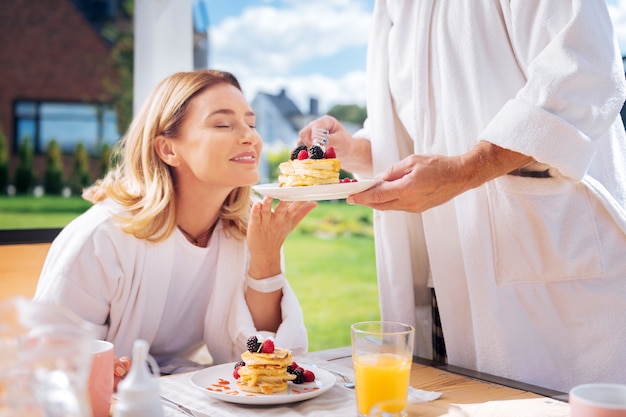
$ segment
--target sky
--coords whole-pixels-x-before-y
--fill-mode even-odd
[[[250,102],[258,92],[278,94],[283,88],[304,114],[308,112],[310,98],[318,98],[320,112],[324,113],[336,104],[352,104],[365,105],[365,65],[368,34],[374,0],[203,0],[208,7],[209,67],[231,71],[239,78],[247,98]],[[626,0],[606,0],[623,55],[626,55]]]

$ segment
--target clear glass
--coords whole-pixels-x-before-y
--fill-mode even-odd
[[[357,407],[359,417],[367,417],[376,403],[392,400],[396,402],[396,406],[392,408],[394,412],[401,413],[406,409],[409,381],[413,355],[414,333],[414,327],[402,323],[379,321],[355,323],[351,327],[352,349],[353,366],[355,371]]]
[[[370,410],[368,417],[408,417],[408,414],[405,400],[399,400],[389,400],[380,402],[374,405]]]
[[[10,416],[47,417],[89,417],[91,413],[86,389],[91,358],[91,341],[95,333],[93,328],[68,311],[58,306],[34,302],[20,297],[0,302],[0,345],[2,353],[0,361],[0,417]]]

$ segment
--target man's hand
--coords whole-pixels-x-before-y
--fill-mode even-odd
[[[516,152],[502,148],[488,142],[482,141],[468,153],[458,156],[420,155],[414,154],[391,166],[380,178],[383,182],[372,188],[347,198],[348,204],[360,204],[379,210],[397,210],[418,213],[442,204],[470,189],[475,188],[490,180],[533,162],[532,158]]]
[[[373,175],[372,170],[371,145],[369,140],[361,138],[353,138],[351,134],[345,129],[341,123],[334,118],[326,115],[319,118],[311,122],[299,132],[299,142],[309,147],[313,144],[312,135],[313,129],[325,129],[329,131],[328,142],[328,146],[332,146],[335,151],[337,158],[340,160],[342,169],[369,178]]]

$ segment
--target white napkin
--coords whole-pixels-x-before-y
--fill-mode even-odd
[[[162,395],[169,399],[181,404],[196,412],[198,417],[230,417],[234,416],[251,417],[273,417],[277,415],[288,417],[338,417],[345,416],[354,417],[356,413],[356,401],[354,389],[343,387],[343,381],[338,377],[337,383],[329,390],[314,398],[296,403],[260,406],[243,405],[230,403],[211,398],[192,384],[190,380],[193,373],[186,373],[163,378],[159,380]],[[353,376],[353,370],[343,367],[339,367],[331,362],[312,359],[306,357],[298,360],[299,363],[314,364],[322,368],[338,371],[348,376]],[[410,388],[409,393],[409,402],[421,402],[434,400],[442,394]],[[180,417],[181,414],[166,407],[164,411],[166,417]]]
[[[563,402],[547,398],[532,398],[527,399],[492,401],[476,404],[455,404],[465,413],[464,416],[471,417],[570,417],[570,408],[568,403]],[[458,416],[451,411],[444,416]]]

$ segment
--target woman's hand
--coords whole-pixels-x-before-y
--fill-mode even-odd
[[[312,202],[290,202],[280,201],[273,210],[271,197],[265,197],[262,202],[255,203],[252,208],[247,234],[247,241],[250,254],[250,261],[248,273],[250,278],[261,280],[277,275],[281,273],[281,248],[287,236],[296,226],[318,203]],[[257,330],[262,331],[276,332],[282,320],[281,306],[282,290],[278,290],[270,292],[258,292],[248,287],[246,291],[246,301]]]
[[[119,383],[127,374],[131,367],[132,362],[130,358],[124,357],[119,358],[115,357],[114,364],[114,392],[117,392],[117,387]]]
[[[251,256],[249,274],[253,278],[261,278],[273,276],[281,272],[281,263],[280,250],[287,236],[310,211],[317,206],[317,202],[295,202],[281,201],[272,209],[272,197],[265,197],[263,201],[255,203],[252,208],[247,234],[247,244]]]

